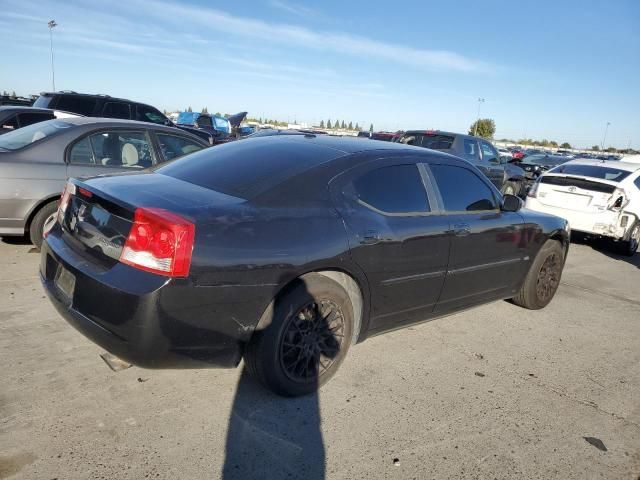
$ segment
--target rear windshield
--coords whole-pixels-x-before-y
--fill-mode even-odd
[[[586,190],[612,194],[616,187],[613,185],[577,178],[568,177],[546,176],[547,175],[540,177],[540,183],[568,187],[574,186]]]
[[[39,141],[43,139],[57,134],[73,126],[74,125],[58,120],[51,120],[37,123],[7,133],[0,136],[0,149],[13,151],[21,149],[31,144]]]
[[[557,174],[562,173],[570,175],[574,175],[601,179],[615,182],[619,182],[629,176],[632,172],[622,169],[605,166],[592,165],[574,164],[564,164],[553,169],[551,172]]]
[[[284,181],[314,167],[339,156],[344,153],[313,144],[290,140],[297,137],[274,136],[263,138],[242,140],[209,148],[186,156],[156,169],[156,172],[239,198],[250,199],[269,190]]]
[[[555,156],[540,155],[536,154],[537,155],[533,155],[525,157],[522,162],[523,164],[548,166],[559,165],[568,161],[568,159],[563,157]]]
[[[445,150],[450,149],[454,140],[454,137],[449,135],[421,133],[412,133],[404,136],[399,142],[409,145],[420,146],[422,147],[439,150]]]

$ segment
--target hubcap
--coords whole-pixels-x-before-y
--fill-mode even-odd
[[[555,253],[554,253],[547,257],[540,270],[537,281],[536,292],[539,300],[545,302],[551,298],[555,292],[559,284],[561,268],[561,264],[559,256]]]
[[[307,382],[315,380],[325,372],[338,359],[344,336],[344,317],[339,307],[333,302],[326,300],[318,302],[312,302],[304,306],[295,314],[289,320],[281,342],[280,351],[280,360],[283,370],[290,379],[299,382]]]

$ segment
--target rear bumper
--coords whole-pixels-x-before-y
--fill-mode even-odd
[[[197,312],[191,302],[205,300],[187,279],[168,279],[119,264],[107,269],[89,263],[72,250],[58,237],[50,235],[42,244],[40,272],[42,284],[51,301],[62,317],[82,334],[109,352],[132,364],[146,368],[190,368],[235,367],[241,359],[243,340],[247,334],[247,329],[238,332],[238,326],[231,321],[207,317],[205,322],[199,314],[205,306],[209,312],[217,310],[199,303]],[[58,268],[64,268],[75,276],[75,288],[69,297],[56,285],[55,279]],[[211,299],[205,287],[203,294]]]
[[[635,215],[627,212],[616,212],[609,210],[595,213],[581,212],[542,204],[537,198],[528,197],[526,201],[526,208],[539,212],[546,213],[558,216],[567,220],[572,231],[577,231],[593,235],[609,237],[618,240],[624,239],[634,223],[636,219]],[[627,217],[626,224],[622,226],[624,217]]]

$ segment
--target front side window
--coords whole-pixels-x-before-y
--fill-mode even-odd
[[[463,146],[464,144],[464,152],[466,157],[476,160],[479,158],[478,151],[478,144],[476,140],[468,139],[464,139]]]
[[[96,104],[96,99],[91,97],[86,97],[75,95],[60,95],[55,109],[75,113],[86,116],[91,116],[95,110]]]
[[[170,160],[202,149],[204,147],[193,140],[182,137],[171,135],[158,133],[157,136],[161,151],[165,160]]]
[[[497,154],[492,146],[488,142],[482,141],[480,143],[482,152],[483,160],[488,162],[495,163],[499,163],[499,159]]]
[[[444,205],[444,209],[449,212],[478,211],[484,211],[497,209],[496,201],[490,188],[472,171],[462,167],[446,165],[430,165],[430,169],[440,192]]]
[[[146,168],[151,166],[153,157],[149,141],[145,132],[136,132],[108,131],[95,134],[89,137],[95,158],[95,162],[99,165],[133,168]]]
[[[131,115],[130,107],[128,104],[119,102],[106,102],[103,108],[102,116],[107,118],[130,119]]]
[[[140,121],[153,123],[162,125],[166,124],[168,119],[160,112],[155,108],[144,105],[136,105],[136,120]]]
[[[429,212],[430,208],[425,189],[416,164],[397,165],[376,169],[363,175],[352,182],[353,191],[359,201],[384,213],[404,214],[422,212]]]

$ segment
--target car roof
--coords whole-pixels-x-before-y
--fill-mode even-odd
[[[423,148],[403,144],[386,142],[374,140],[367,142],[363,141],[357,137],[353,136],[318,135],[314,134],[300,134],[298,135],[279,135],[251,138],[247,138],[242,141],[257,141],[271,139],[275,137],[288,141],[299,142],[302,146],[306,143],[321,146],[347,154],[369,151],[379,151],[383,150],[394,151],[406,151],[411,153],[420,155],[424,154],[427,150]]]
[[[480,137],[474,137],[470,135],[466,134],[451,132],[438,130],[428,129],[414,129],[410,130],[404,131],[404,135],[415,134],[428,134],[439,135],[458,136],[471,137],[481,139]]]
[[[615,160],[601,160],[579,159],[569,161],[567,164],[582,165],[617,168],[618,169],[633,172],[640,169],[640,164],[621,161]]]
[[[50,113],[54,111],[46,108],[42,108],[27,106],[15,106],[7,105],[5,106],[0,106],[0,113],[9,111],[12,112],[17,112],[40,113]]]

